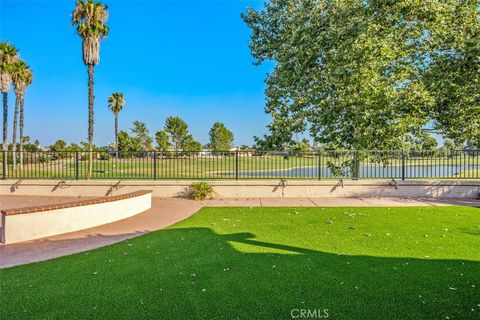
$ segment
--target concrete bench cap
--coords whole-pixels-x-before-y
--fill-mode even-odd
[[[67,208],[97,204],[111,202],[140,196],[148,194],[153,192],[150,190],[141,190],[137,191],[119,195],[109,196],[92,199],[75,201],[56,204],[40,205],[38,206],[19,208],[4,209],[0,212],[5,215],[12,215],[23,214],[48,211]]]

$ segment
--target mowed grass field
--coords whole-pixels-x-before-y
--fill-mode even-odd
[[[153,179],[156,168],[158,178],[190,178],[194,177],[215,178],[234,178],[237,166],[235,157],[204,157],[159,158],[154,165],[154,158],[124,158],[104,160],[94,160],[93,169],[93,178],[121,177],[126,178],[142,178]],[[286,170],[297,167],[311,167],[316,168],[318,164],[318,159],[314,157],[248,157],[238,157],[238,170],[245,171]],[[24,165],[22,169],[13,170],[13,166],[9,165],[8,169],[11,174],[16,176],[51,177],[63,176],[68,178],[76,176],[76,166],[74,158],[67,158],[41,163],[33,163]],[[84,178],[87,167],[87,161],[79,161],[78,173],[80,178]]]
[[[205,208],[184,221],[165,229],[107,247],[54,260],[0,270],[0,319],[291,319],[301,310],[327,310],[330,319],[480,319],[480,209],[467,207],[339,208],[248,208]]]

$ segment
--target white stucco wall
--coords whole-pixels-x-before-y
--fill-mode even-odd
[[[416,180],[397,181],[396,187],[389,180],[345,180],[343,186],[336,180],[326,180],[322,181],[310,180],[288,180],[287,185],[283,188],[278,180],[245,180],[236,181],[232,180],[215,180],[207,181],[214,189],[217,197],[369,197],[433,197],[478,198],[480,191],[480,180],[467,180],[463,181],[453,180],[435,180],[431,181],[423,180]],[[143,189],[152,190],[152,197],[180,197],[194,180],[160,180],[156,181],[140,180],[110,180],[66,181],[59,184],[59,181],[49,180],[27,180],[18,182],[13,180],[0,180],[0,194],[5,195],[75,196],[95,196],[116,195]]]
[[[145,211],[151,208],[151,192],[143,195],[133,197],[109,202],[53,210],[41,212],[9,215],[2,214],[2,228],[1,241],[7,244],[50,236],[89,228],[123,219]]]

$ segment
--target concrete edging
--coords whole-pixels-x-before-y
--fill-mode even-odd
[[[342,182],[335,180],[288,180],[284,183],[278,179],[274,180],[248,180],[204,180],[213,186],[217,197],[417,197],[440,198],[478,198],[480,191],[480,181],[438,180],[427,181],[421,180],[396,181],[390,180],[346,180]],[[2,180],[0,184],[0,194],[6,195],[75,196],[105,196],[121,194],[134,191],[143,188],[151,189],[153,197],[181,197],[192,183],[199,180],[160,180],[156,181],[140,180]]]

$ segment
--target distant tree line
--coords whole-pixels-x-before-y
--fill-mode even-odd
[[[111,146],[105,146],[101,147],[93,145],[91,150],[104,152],[111,151],[118,152],[118,156],[123,157],[135,154],[141,152],[149,152],[155,150],[166,154],[171,155],[183,152],[199,152],[204,148],[215,152],[228,151],[233,147],[234,135],[223,123],[219,122],[214,123],[209,133],[210,142],[204,146],[199,142],[193,138],[193,136],[189,131],[188,125],[185,121],[178,117],[168,117],[165,122],[163,129],[155,132],[155,145],[148,128],[144,122],[138,121],[134,121],[129,131],[122,130],[118,132],[118,136],[112,150]],[[45,150],[63,153],[66,155],[70,152],[79,151],[89,151],[90,149],[88,142],[81,142],[80,145],[73,143],[69,145],[63,140],[59,139],[54,144],[45,147]],[[38,141],[34,144],[30,144],[29,141],[24,147],[29,151],[37,151],[42,150]]]

